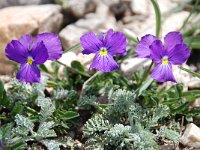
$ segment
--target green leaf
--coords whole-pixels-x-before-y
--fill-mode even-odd
[[[83,72],[85,71],[83,65],[78,61],[72,61],[71,66],[73,68]]]
[[[4,88],[3,82],[0,80],[0,98],[3,96]]]
[[[44,64],[42,64],[39,66],[41,70],[47,73],[49,73],[48,69],[47,68]]]
[[[199,43],[200,39],[200,36],[192,36],[188,37],[185,37],[184,40],[188,46],[194,49],[200,49],[200,41]]]
[[[72,111],[67,111],[63,112],[62,110],[62,119],[65,120],[69,120],[77,117],[80,115],[76,112]]]
[[[200,90],[190,90],[192,91],[183,92],[182,95],[183,96],[191,96],[200,97]]]
[[[19,103],[15,103],[15,105],[13,109],[12,110],[11,114],[14,116],[18,114],[22,114],[21,113],[23,110],[24,106],[23,105]]]
[[[18,150],[26,149],[27,145],[26,145],[25,141],[20,138],[17,138],[16,141],[11,141],[15,144],[11,147],[13,148],[11,149]]]
[[[137,92],[138,94],[139,97],[143,92],[144,91],[151,85],[154,80],[152,78],[148,78],[144,84],[138,89],[137,90],[136,94]]]
[[[4,90],[4,86],[2,81],[0,79],[0,105],[4,106],[5,107],[9,105],[9,101],[6,95],[6,91]]]
[[[158,38],[160,34],[161,24],[161,15],[158,3],[154,0],[151,0],[151,1],[153,5],[156,17],[156,35]]]
[[[187,110],[190,104],[190,103],[187,102],[183,104],[176,108],[171,111],[174,112],[179,113],[177,112],[182,113],[183,111],[183,114],[185,110]]]
[[[9,104],[10,103],[8,98],[6,94],[6,91],[4,89],[2,97],[0,97],[0,105],[5,106],[3,107],[7,107]]]

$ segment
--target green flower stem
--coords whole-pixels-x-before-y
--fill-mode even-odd
[[[179,68],[182,70],[187,72],[193,76],[196,77],[200,79],[200,74],[192,71],[189,69],[183,68],[185,67],[180,66]]]
[[[199,3],[199,0],[196,0],[196,2],[194,6],[190,12],[188,16],[184,21],[180,29],[178,30],[180,31],[184,29],[190,18],[195,10]]]
[[[160,38],[159,37],[161,28],[161,15],[159,6],[156,0],[151,0],[155,13],[156,19],[156,37]]]
[[[68,49],[64,50],[63,53],[63,54],[69,52],[69,51],[73,51],[79,49],[81,47],[80,43],[78,43]]]
[[[81,94],[80,93],[80,98],[82,98],[84,96],[85,92],[85,90],[88,84],[92,81],[99,75],[103,73],[104,72],[98,71],[93,75],[89,78],[89,79],[85,81],[82,87]]]
[[[161,14],[159,6],[156,0],[151,0],[151,2],[153,6],[155,12],[156,20],[156,36],[158,39],[160,35],[161,25]],[[140,84],[141,86],[144,80],[145,82],[149,74],[154,63],[152,61],[151,63],[147,70],[145,71],[143,80]]]
[[[141,86],[143,82],[146,81],[146,80],[150,73],[152,67],[154,63],[153,64],[153,60],[151,63],[145,72],[144,71],[143,79],[140,84]]]

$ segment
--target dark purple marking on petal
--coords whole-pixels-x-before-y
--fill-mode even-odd
[[[8,44],[7,45],[5,51],[6,55],[9,59],[17,62],[23,64],[21,63],[25,63],[27,60],[27,58],[29,54],[28,49],[27,49],[17,40],[13,40]]]
[[[33,49],[38,43],[40,43],[42,40],[48,52],[48,60],[50,60],[54,61],[60,58],[61,57],[63,52],[62,49],[61,41],[57,34],[51,33],[45,32],[47,33],[38,34],[35,38],[33,45]]]
[[[84,54],[96,53],[96,52],[100,50],[100,49],[103,45],[102,41],[101,41],[96,37],[94,33],[90,32],[86,34],[85,34],[80,38],[80,42],[81,44],[84,49],[82,52]]]
[[[30,82],[28,83],[40,82],[40,72],[36,65],[34,64],[30,65],[26,63],[27,64],[22,64],[17,74],[17,77],[16,78],[21,82]]]
[[[167,52],[164,48],[161,41],[159,40],[154,41],[152,44],[151,44],[149,48],[150,48],[151,52],[150,57],[154,62],[159,63],[161,62],[163,57],[167,55],[166,52]]]
[[[115,61],[112,56],[108,54],[103,56],[102,56],[98,53],[97,53],[94,58],[93,62],[90,66],[90,68],[94,68],[103,72],[111,72],[111,71],[119,69],[119,67],[117,63]]]
[[[176,81],[173,74],[172,70],[172,66],[171,64],[165,65],[160,63],[156,65],[152,72],[151,77],[158,81],[159,82],[164,82],[169,81],[176,82]]]
[[[149,47],[155,40],[158,40],[156,37],[150,34],[146,34],[148,35],[143,36],[140,41],[138,45],[136,46],[135,50],[138,56],[138,57],[143,58],[149,58],[150,56],[151,51]]]
[[[34,60],[33,63],[38,64],[42,64],[47,60],[49,56],[48,57],[48,52],[43,42],[42,40],[42,42],[38,42],[37,45],[35,45],[32,49],[30,53],[30,55],[33,59]]]
[[[166,35],[164,39],[165,45],[167,50],[171,50],[176,44],[182,44],[183,42],[183,38],[181,33],[179,32],[173,31],[175,32],[170,32]]]
[[[23,36],[19,38],[19,42],[28,50],[31,50],[32,42],[33,44],[32,36],[28,34],[24,35]]]
[[[190,54],[190,50],[187,46],[186,44],[177,44],[174,48],[168,51],[168,54],[169,60],[172,64],[176,65],[180,65],[182,64],[189,58]]]

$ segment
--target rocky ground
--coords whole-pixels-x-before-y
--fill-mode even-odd
[[[13,76],[13,71],[14,69],[13,64],[6,59],[4,55],[4,50],[6,45],[10,40],[18,38],[24,34],[30,34],[35,35],[42,32],[56,32],[61,38],[64,50],[78,43],[81,35],[90,31],[98,32],[105,31],[111,28],[139,38],[143,35],[148,33],[151,34],[155,34],[155,17],[153,8],[150,1],[144,0],[67,0],[65,1],[59,0],[8,0],[0,0],[0,19],[1,17],[0,26],[0,73],[1,77],[4,81],[9,80],[9,75]],[[190,6],[184,5],[181,0],[158,0],[162,15],[162,37],[170,31],[178,30],[182,25],[183,22],[189,14]],[[182,144],[196,147],[200,147],[200,130],[195,124],[189,124],[186,128],[181,140]],[[80,53],[80,49],[75,51],[64,54],[60,61],[70,66],[71,61],[76,60],[80,61],[87,66],[88,62],[90,62],[93,56],[85,56]],[[133,72],[138,66],[149,65],[147,61],[135,58],[128,58],[122,66],[122,70],[127,74]],[[200,88],[200,83],[197,79],[177,70],[174,73],[180,75],[178,81],[185,84],[186,88]],[[200,100],[196,100],[195,107],[199,107],[200,103]],[[192,22],[197,23],[197,19]],[[49,66],[47,61],[47,66]]]

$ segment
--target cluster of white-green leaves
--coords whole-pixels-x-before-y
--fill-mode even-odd
[[[170,129],[164,125],[165,118],[169,116],[170,111],[168,107],[163,105],[153,108],[143,108],[137,101],[137,94],[133,91],[128,91],[119,89],[119,90],[114,91],[108,96],[109,104],[108,106],[104,108],[99,110],[93,117],[86,122],[84,130],[84,135],[87,139],[85,146],[86,149],[94,150],[109,149],[113,148],[116,149],[133,149],[142,150],[146,149],[150,150],[154,150],[158,148],[158,146],[156,142],[160,139],[167,139],[172,141],[172,143],[177,143],[179,140],[179,135],[176,131],[177,126],[173,126]],[[80,102],[80,106],[87,108],[90,105],[94,106],[98,109],[100,105],[95,97],[84,97]]]

